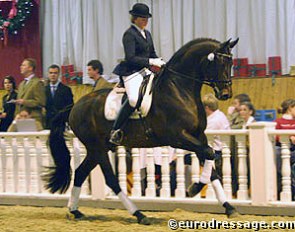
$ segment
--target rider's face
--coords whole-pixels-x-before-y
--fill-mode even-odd
[[[137,17],[134,21],[134,25],[135,24],[141,29],[143,29],[147,26],[148,22],[148,18]]]

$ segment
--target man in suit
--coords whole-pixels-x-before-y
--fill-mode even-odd
[[[45,100],[44,85],[42,81],[37,77],[36,77],[34,73],[36,68],[36,61],[31,58],[25,58],[20,67],[21,74],[24,76],[24,80],[20,84],[18,90],[18,94],[16,102],[15,100],[16,106],[15,116],[16,115],[23,110],[26,110],[31,113],[31,117],[43,124],[42,108],[45,106]]]
[[[87,67],[87,73],[89,77],[95,81],[93,88],[93,92],[94,91],[101,89],[106,89],[113,88],[115,84],[107,81],[101,76],[103,73],[103,68],[102,63],[98,60],[92,60],[88,62]]]
[[[63,84],[59,81],[60,68],[58,65],[52,64],[48,69],[48,76],[49,82],[48,84],[45,88],[46,100],[46,127],[47,129],[51,129],[51,124],[52,120],[59,111],[64,109],[68,106],[71,106],[73,103],[73,95],[70,87],[67,86]]]

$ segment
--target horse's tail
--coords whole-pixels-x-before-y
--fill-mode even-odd
[[[69,187],[71,179],[71,175],[72,171],[70,165],[70,153],[66,145],[66,142],[64,137],[65,123],[68,119],[71,110],[73,105],[70,105],[62,111],[57,114],[52,121],[50,134],[49,137],[49,144],[51,152],[55,165],[55,166],[48,167],[45,173],[42,177],[43,181],[45,181],[45,188],[49,190],[52,193],[58,192],[61,193],[65,193]]]

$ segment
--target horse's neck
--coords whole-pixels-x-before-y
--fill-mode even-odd
[[[179,88],[179,90],[186,93],[191,92],[197,92],[201,90],[202,85],[199,81],[194,79],[193,75],[191,76],[184,74],[184,76],[180,76],[184,73],[183,72],[181,69],[180,71],[176,71],[180,73],[179,75],[171,73],[168,73],[168,74],[165,78],[168,83],[170,82],[172,83]],[[166,85],[169,86],[169,85],[170,84]]]
[[[181,100],[183,100],[187,101],[187,104],[191,104],[195,103],[196,104],[201,101],[200,99],[200,95],[202,84],[196,81],[190,79],[186,79],[182,77],[176,76],[177,75],[165,74],[167,75],[163,78],[163,82],[161,84],[161,93],[165,93],[171,97]]]

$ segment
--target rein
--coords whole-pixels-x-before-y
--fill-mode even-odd
[[[213,81],[204,80],[196,79],[200,77],[201,76],[197,75],[193,76],[189,75],[176,71],[171,68],[170,69],[167,65],[165,68],[165,69],[170,72],[186,79],[188,79],[198,82],[198,83],[207,85],[211,87],[212,87],[216,84],[215,83],[223,82],[226,83],[230,85],[232,84],[232,82],[230,79],[229,81],[227,80],[222,81],[218,80],[211,80]]]
[[[229,80],[217,80],[217,78],[214,78],[210,80],[202,80],[200,77],[200,75],[193,75],[195,76],[185,74],[181,72],[176,71],[173,69],[167,66],[165,66],[165,69],[170,72],[178,76],[195,81],[199,83],[207,85],[211,87],[214,87],[215,85],[215,83],[225,83],[229,85],[233,84],[232,83],[231,79],[229,77]],[[217,52],[213,54],[217,55],[215,56],[225,57],[229,59],[232,59],[232,55],[230,54],[228,54],[218,53]],[[207,59],[206,57],[205,59]],[[208,77],[207,79],[209,79]]]

